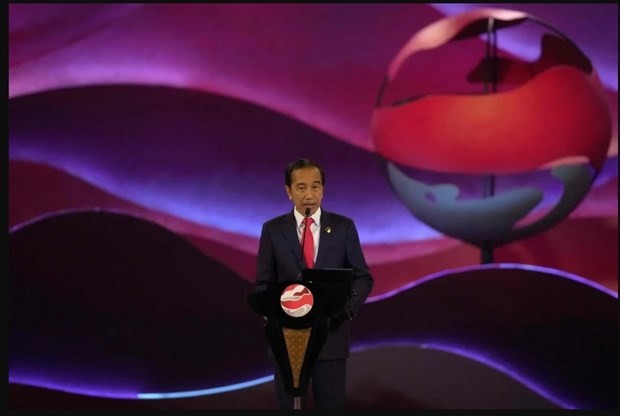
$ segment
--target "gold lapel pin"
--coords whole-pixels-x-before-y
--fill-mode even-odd
[[[329,233],[327,234],[331,233],[331,229],[330,227],[326,227],[325,229],[326,233]]]

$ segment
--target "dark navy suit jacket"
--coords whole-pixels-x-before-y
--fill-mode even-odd
[[[321,209],[319,246],[314,268],[353,268],[352,286],[356,294],[351,306],[351,317],[356,316],[360,306],[364,303],[371,291],[374,283],[363,254],[357,230],[354,223],[350,218]],[[288,213],[266,221],[263,225],[259,244],[255,292],[265,290],[269,284],[278,281],[301,280],[301,249],[297,233],[295,216],[292,210]],[[335,319],[318,359],[340,359],[349,357],[351,334],[349,316],[343,314]]]

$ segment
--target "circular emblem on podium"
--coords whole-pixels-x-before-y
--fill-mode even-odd
[[[301,284],[291,284],[282,291],[280,298],[280,303],[283,310],[287,315],[294,317],[302,317],[309,313],[312,308],[314,300],[312,293],[309,288]]]

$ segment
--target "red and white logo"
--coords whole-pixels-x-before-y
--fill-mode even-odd
[[[312,308],[314,300],[312,293],[307,287],[301,284],[291,284],[284,289],[281,295],[280,300],[281,307],[287,315],[294,317],[301,317],[309,313]]]

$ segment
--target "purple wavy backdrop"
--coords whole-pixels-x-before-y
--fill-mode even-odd
[[[476,249],[441,235],[413,218],[391,190],[370,135],[370,118],[377,92],[390,60],[412,34],[439,18],[483,4],[147,4],[9,4],[9,79],[10,403],[12,407],[101,407],[250,408],[271,407],[270,372],[259,322],[243,302],[253,278],[260,225],[266,219],[290,209],[283,187],[283,166],[297,156],[319,159],[327,173],[324,207],[355,218],[376,286],[355,327],[348,407],[509,408],[605,408],[617,406],[617,380],[607,369],[617,367],[617,318],[611,317],[617,302],[617,4],[501,4],[540,17],[570,37],[591,59],[606,86],[614,122],[607,162],[585,200],[565,221],[540,235],[499,248],[495,256],[498,264],[525,264],[539,269],[505,268],[501,283],[481,270],[466,276],[477,301],[463,304],[462,268],[476,267],[480,255]],[[521,38],[500,39],[500,46],[514,54],[531,55],[527,33]],[[445,62],[429,62],[425,70],[439,86],[446,81]],[[138,393],[196,392],[167,400],[136,400]],[[420,368],[431,361],[435,384],[420,382],[430,376]],[[431,281],[445,288],[427,292]],[[456,330],[454,322],[460,322],[471,331]],[[398,356],[404,360],[397,364],[386,359]],[[598,358],[594,346],[605,346]]]

